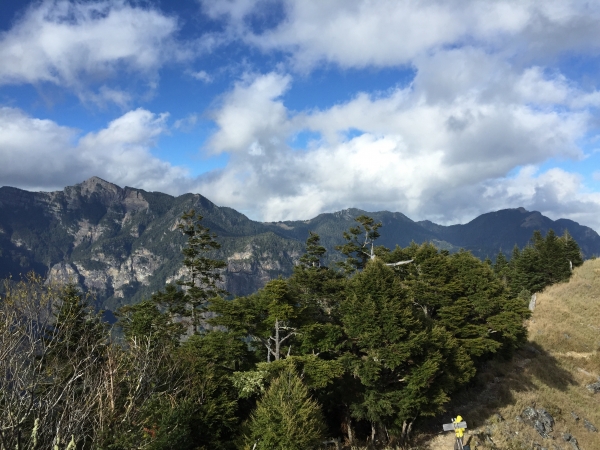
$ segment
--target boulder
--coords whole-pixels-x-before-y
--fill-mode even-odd
[[[596,393],[600,392],[600,378],[598,382],[587,385],[586,388],[591,392],[595,394]]]
[[[575,437],[568,433],[564,433],[563,435],[563,439],[572,446],[573,450],[581,450],[579,449],[577,441]]]
[[[553,417],[543,408],[535,409],[531,407],[526,407],[521,414],[523,421],[531,426],[544,438],[548,438],[552,437],[548,434],[553,431],[554,421]]]
[[[593,432],[598,432],[598,429],[590,422],[586,419],[584,419],[583,424],[584,422],[584,426],[588,431]]]

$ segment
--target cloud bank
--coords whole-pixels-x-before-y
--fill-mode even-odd
[[[152,155],[151,151],[158,137],[167,131],[167,114],[157,115],[143,109],[130,111],[109,123],[106,128],[81,136],[77,130],[59,125],[53,121],[36,119],[15,108],[0,107],[0,185],[17,186],[31,190],[60,190],[66,185],[75,184],[95,175],[122,186],[129,186],[177,194],[183,189],[191,187],[187,170],[170,164]]]

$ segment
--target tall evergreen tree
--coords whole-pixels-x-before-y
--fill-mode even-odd
[[[583,264],[583,260],[580,247],[573,237],[569,234],[568,230],[565,229],[563,236],[561,238],[564,248],[564,255],[567,260],[571,263],[573,268],[581,266]]]
[[[230,301],[218,297],[214,298],[208,310],[216,315],[209,321],[212,325],[224,327],[240,339],[251,338],[266,350],[266,361],[278,360],[284,357],[288,353],[300,326],[302,325],[304,308],[299,303],[285,280],[279,279],[271,281],[255,294],[245,297],[236,298]]]
[[[319,405],[309,396],[309,392],[291,366],[282,373],[280,377],[273,381],[264,395],[260,400],[250,420],[248,443],[258,450],[308,450],[320,448],[324,433],[324,420]]]
[[[183,264],[188,272],[188,277],[176,283],[185,288],[185,300],[195,331],[200,324],[202,317],[201,313],[210,298],[227,292],[218,285],[222,280],[220,270],[226,268],[226,263],[221,260],[210,258],[207,253],[220,249],[220,245],[216,240],[216,235],[207,228],[201,225],[202,216],[198,215],[193,209],[182,214],[181,221],[177,227],[188,239],[187,244],[182,251],[184,258]]]
[[[347,291],[347,297],[342,307],[342,319],[349,346],[349,352],[344,359],[348,372],[360,380],[360,391],[352,393],[351,412],[354,418],[372,423],[372,437],[384,427],[399,434],[417,416],[434,414],[441,411],[451,392],[474,375],[474,369],[471,360],[455,339],[441,327],[429,323],[415,307],[394,271],[381,261],[376,260],[368,263],[364,270],[353,277]]]
[[[352,273],[357,270],[362,270],[370,259],[374,259],[375,255],[374,241],[381,236],[378,231],[382,224],[374,222],[374,219],[365,215],[361,215],[354,220],[359,224],[344,232],[343,236],[346,241],[343,245],[336,246],[336,249],[346,256],[346,261],[339,263],[340,267],[348,274]]]
[[[501,280],[505,286],[508,286],[510,274],[510,270],[508,261],[506,257],[502,251],[499,251],[498,256],[497,254],[496,260],[493,266],[494,271]]]
[[[302,327],[297,337],[301,353],[319,353],[332,351],[339,346],[341,338],[341,331],[339,319],[339,305],[343,295],[345,279],[339,272],[322,265],[321,260],[325,253],[325,249],[320,244],[320,237],[312,231],[307,239],[306,252],[300,259],[300,263],[294,269],[293,274],[288,281],[288,285],[302,308],[304,317]]]

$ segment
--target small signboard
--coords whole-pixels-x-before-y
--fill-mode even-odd
[[[443,430],[446,431],[453,431],[457,429],[466,429],[468,424],[464,421],[460,422],[455,422],[447,424],[443,424]]]

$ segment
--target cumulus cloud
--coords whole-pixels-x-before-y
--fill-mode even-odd
[[[74,184],[95,175],[123,186],[131,186],[177,194],[192,188],[187,170],[172,165],[153,156],[151,150],[159,136],[166,131],[167,114],[156,115],[142,108],[130,111],[109,123],[104,129],[81,136],[77,130],[62,126],[52,121],[33,118],[18,109],[3,106],[0,110],[0,185],[10,185],[32,190],[50,190],[61,189],[66,185]]]
[[[527,169],[514,178],[511,173],[520,167],[535,167],[550,158],[582,159],[584,155],[576,143],[589,129],[589,111],[568,106],[589,94],[566,85],[561,77],[548,78],[530,71],[516,72],[507,67],[503,77],[482,77],[482,82],[468,82],[469,89],[462,88],[463,78],[433,93],[428,68],[418,75],[412,85],[395,89],[383,95],[359,94],[351,101],[320,110],[294,112],[287,109],[282,98],[292,81],[289,75],[274,73],[245,78],[226,95],[213,117],[219,128],[208,145],[213,152],[228,152],[231,156],[227,167],[199,180],[198,189],[218,203],[233,206],[254,217],[269,220],[309,218],[323,212],[354,206],[370,210],[379,209],[397,210],[416,218],[430,218],[445,223],[465,220],[493,208],[524,206],[538,209],[556,216],[562,203],[578,198],[581,213],[598,198],[585,196],[580,177],[554,169],[537,175]],[[318,137],[303,150],[294,149],[287,143],[302,131]],[[543,105],[561,103],[567,107],[561,112]],[[470,79],[471,75],[466,69],[461,76]],[[436,61],[430,61],[430,68],[437,68]],[[573,217],[578,213],[562,208]],[[600,223],[588,216],[588,223]]]
[[[200,187],[219,202],[242,209],[252,216],[271,220],[307,218],[321,212],[352,206],[399,210],[417,218],[430,218],[446,223],[466,220],[493,208],[524,206],[558,217],[561,212],[574,219],[580,214],[599,229],[600,221],[586,213],[600,205],[598,196],[585,192],[583,177],[557,168],[538,173],[538,167],[550,159],[584,160],[586,153],[584,143],[594,132],[600,94],[591,83],[584,88],[555,64],[565,55],[597,58],[600,52],[600,5],[576,1],[551,0],[546,2],[507,0],[489,2],[430,0],[375,1],[359,0],[333,0],[325,2],[274,1],[284,12],[275,22],[254,20],[265,0],[228,0],[215,5],[203,0],[205,13],[226,20],[230,40],[238,40],[271,54],[281,51],[289,57],[288,71],[306,74],[318,66],[336,65],[341,68],[410,67],[416,74],[411,82],[383,92],[358,92],[352,100],[319,110],[290,111],[282,101],[293,80],[280,72],[250,77],[236,84],[213,115],[218,129],[209,142],[210,151],[231,153],[230,165],[206,178]],[[303,150],[292,148],[288,143],[302,133],[313,138]]]
[[[84,100],[114,102],[120,105],[129,104],[129,95],[113,87],[105,86],[107,80],[113,79],[121,71],[142,75],[150,84],[157,76],[157,71],[166,61],[181,60],[189,57],[190,53],[173,40],[178,27],[177,20],[155,9],[136,6],[122,0],[104,0],[89,2],[59,0],[55,1],[47,0],[33,3],[9,30],[0,34],[0,84],[49,83],[72,89]],[[90,86],[100,86],[91,93]]]
[[[237,83],[231,92],[223,96],[221,108],[215,111],[213,119],[220,128],[212,137],[208,146],[215,152],[243,152],[250,147],[255,154],[259,154],[266,148],[272,147],[285,137],[290,127],[287,110],[279,98],[288,88],[291,80],[290,76],[271,73],[263,76],[247,75]]]

